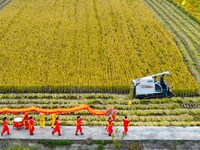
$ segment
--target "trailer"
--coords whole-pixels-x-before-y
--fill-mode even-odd
[[[132,83],[134,87],[134,94],[136,98],[152,98],[167,97],[172,96],[174,95],[166,81],[164,80],[164,76],[170,74],[169,71],[165,71],[167,72],[164,72],[148,76],[140,78],[133,80],[132,79]],[[158,80],[156,79],[159,78]]]

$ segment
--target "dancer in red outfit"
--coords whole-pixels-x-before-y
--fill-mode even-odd
[[[10,135],[11,135],[9,129],[9,128],[7,124],[6,117],[4,117],[3,122],[3,128],[1,133],[2,137],[3,135],[7,130],[7,134]]]
[[[127,118],[127,117],[126,115],[124,120],[123,118],[124,129],[123,134],[127,134],[128,131],[129,121]]]
[[[29,128],[28,117],[28,113],[25,113],[24,115],[23,122],[24,120],[25,129],[28,130]]]
[[[113,108],[113,110],[111,116],[113,121],[115,121],[117,110]]]
[[[76,131],[75,135],[79,135],[78,134],[79,129],[82,136],[83,135],[82,130],[82,126],[81,128],[82,122],[82,120],[85,118],[80,118],[80,116],[78,116],[76,122]]]
[[[34,119],[33,121],[32,116],[30,116],[29,119],[30,119],[29,122],[29,129],[30,135],[33,135],[34,127]]]
[[[57,116],[55,123],[54,122],[55,127],[52,132],[52,134],[53,136],[55,132],[58,132],[58,135],[61,136],[60,131],[60,125],[58,121],[58,117]]]
[[[113,129],[112,128],[114,124],[112,119],[111,118],[110,116],[108,120],[108,125],[106,129],[107,129],[108,134],[110,137],[113,132]]]

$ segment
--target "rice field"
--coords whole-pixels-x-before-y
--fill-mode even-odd
[[[128,0],[124,1],[116,0],[84,0],[86,1],[74,0],[69,1],[61,0],[31,0],[27,1],[21,0],[14,0],[10,4],[0,11],[0,92],[99,92],[128,93],[131,85],[131,80],[137,78],[165,71],[170,71],[171,76],[165,78],[176,94],[187,93],[191,95],[197,92],[199,85],[189,71],[185,63],[182,55],[173,38],[142,0]]]

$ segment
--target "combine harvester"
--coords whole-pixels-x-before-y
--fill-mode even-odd
[[[134,93],[135,97],[140,99],[145,98],[152,98],[167,97],[172,96],[174,95],[166,81],[164,81],[164,75],[168,75],[170,74],[168,70],[167,72],[160,73],[145,77],[132,80],[132,82],[134,86]],[[160,80],[156,80],[157,77],[160,77]]]

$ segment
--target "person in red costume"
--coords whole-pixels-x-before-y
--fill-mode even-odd
[[[58,132],[58,136],[61,136],[60,131],[60,125],[58,121],[58,117],[57,116],[55,123],[54,122],[55,127],[52,132],[52,135],[54,135],[54,133]]]
[[[78,116],[76,122],[76,131],[75,135],[78,135],[78,131],[80,131],[81,135],[83,135],[82,130],[82,126],[81,128],[82,122],[82,120],[85,118],[80,118],[80,116]]]
[[[33,134],[35,128],[34,127],[34,119],[33,121],[32,116],[30,116],[29,119],[29,129],[30,135],[34,135]]]
[[[113,108],[113,110],[111,114],[113,122],[114,121],[115,121],[117,110]]]
[[[7,134],[10,135],[11,135],[9,130],[9,126],[8,128],[6,117],[4,117],[3,122],[3,128],[1,133],[2,137],[3,135],[7,130]]]
[[[108,122],[108,124],[106,128],[107,131],[109,136],[111,136],[112,132],[113,134],[113,129],[112,128],[114,124],[112,119],[110,118],[112,117],[109,117]]]
[[[124,129],[123,134],[127,134],[128,131],[129,121],[127,118],[127,116],[125,116],[124,120],[123,118]]]
[[[28,130],[29,128],[28,117],[28,113],[25,113],[24,115],[23,122],[24,120],[25,129]]]

